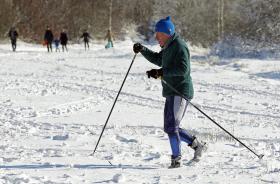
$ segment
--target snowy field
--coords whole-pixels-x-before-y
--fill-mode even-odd
[[[243,59],[219,60],[214,57],[205,57],[207,51],[197,48],[191,48],[192,62],[192,74],[195,91],[193,102],[230,132],[259,154],[265,154],[264,158],[260,160],[245,148],[231,138],[190,105],[181,125],[197,135],[200,139],[208,142],[208,150],[201,161],[194,165],[188,164],[194,153],[186,144],[182,143],[183,167],[176,169],[166,169],[170,163],[170,150],[168,138],[163,131],[163,110],[164,100],[161,95],[161,85],[159,80],[148,79],[144,71],[157,67],[149,63],[139,54],[136,58],[113,112],[95,155],[90,157],[124,77],[134,55],[132,48],[132,40],[115,43],[115,48],[104,50],[104,44],[92,43],[90,51],[85,52],[82,45],[70,45],[68,53],[59,52],[49,53],[41,46],[20,42],[16,53],[12,52],[9,44],[0,44],[0,183],[68,184],[91,183],[126,183],[130,184],[141,183],[149,184],[198,183],[231,183],[235,184],[280,183],[280,61]],[[147,46],[157,51],[159,46]]]

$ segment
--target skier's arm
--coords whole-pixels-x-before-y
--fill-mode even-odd
[[[149,61],[154,64],[161,67],[162,63],[162,52],[157,53],[157,52],[152,51],[149,49],[145,47],[142,47],[144,48],[140,51],[143,56]]]

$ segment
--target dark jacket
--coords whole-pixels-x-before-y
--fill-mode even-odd
[[[59,39],[55,39],[54,42],[56,47],[59,47],[60,41]]]
[[[166,82],[172,86],[182,94],[189,99],[193,98],[194,91],[193,88],[192,79],[190,75],[191,70],[190,65],[190,56],[188,48],[185,42],[175,33],[167,42],[163,49],[158,53],[152,51],[144,47],[141,53],[146,59],[155,64],[163,68],[163,78]],[[162,93],[164,97],[178,95],[162,82],[163,89]]]
[[[53,39],[53,34],[51,30],[46,30],[44,38],[46,40],[50,43],[52,43]]]
[[[88,32],[84,32],[82,36],[80,37],[85,39],[83,40],[86,42],[88,42],[91,37]]]
[[[68,38],[66,33],[65,32],[61,32],[60,37],[60,41],[62,45],[66,45],[68,41]]]
[[[8,34],[8,35],[12,41],[16,41],[18,36],[18,34],[16,30],[13,30],[11,29]]]

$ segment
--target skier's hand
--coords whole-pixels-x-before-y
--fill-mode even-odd
[[[135,43],[133,46],[133,50],[136,54],[142,51],[143,49],[143,45],[139,43]]]
[[[149,79],[151,77],[156,79],[163,76],[163,73],[162,68],[160,69],[153,69],[146,72],[146,73],[148,76]]]

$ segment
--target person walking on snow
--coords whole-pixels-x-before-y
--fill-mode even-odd
[[[84,39],[85,51],[87,47],[89,50],[89,39],[91,39],[91,37],[87,31],[85,29],[84,32],[80,38],[83,38]]]
[[[155,26],[156,38],[162,50],[158,53],[150,50],[139,43],[134,43],[133,49],[135,53],[141,53],[147,60],[162,68],[158,69],[153,69],[147,72],[148,77],[156,78],[161,78],[183,95],[190,101],[193,97],[194,91],[190,71],[191,71],[190,64],[190,57],[189,50],[186,44],[175,31],[175,27],[170,17],[167,17],[158,21]],[[202,152],[206,150],[206,144],[198,141],[196,137],[192,135],[186,130],[180,127],[180,123],[185,114],[188,103],[187,101],[167,86],[162,82],[163,89],[162,94],[165,98],[164,117],[164,130],[168,135],[172,153],[171,158],[171,164],[168,168],[176,168],[181,166],[181,141],[186,142],[194,151],[194,156],[193,160],[198,161],[202,155]]]
[[[106,45],[105,46],[106,49],[109,48],[113,47],[113,35],[110,29],[109,28],[105,37],[105,41],[107,38],[108,41]]]
[[[45,32],[44,39],[46,43],[48,51],[48,52],[51,51],[52,53],[52,47],[53,37],[54,39],[53,35],[52,31],[51,31],[49,26],[47,26],[47,30]]]
[[[16,45],[18,34],[16,30],[15,31],[15,27],[11,27],[11,29],[9,31],[8,36],[10,37],[12,48],[15,53],[16,50]]]
[[[60,42],[60,39],[58,38],[57,37],[54,41],[55,46],[56,50],[55,49],[56,53],[58,50],[60,52],[59,46]]]
[[[65,29],[63,29],[60,35],[60,41],[62,46],[62,50],[64,53],[64,47],[66,51],[68,51],[67,46],[68,39],[67,34],[65,31]]]

